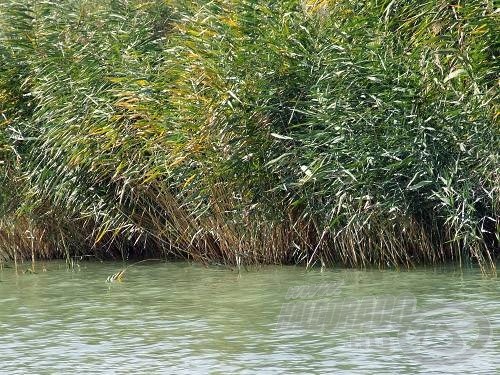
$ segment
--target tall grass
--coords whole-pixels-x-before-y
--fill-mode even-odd
[[[123,257],[172,256],[225,264],[280,263],[369,265],[403,265],[450,260],[493,265],[498,254],[499,229],[498,208],[500,132],[498,126],[498,12],[489,1],[424,2],[388,1],[194,1],[93,0],[36,1],[0,0],[0,111],[1,193],[0,252],[5,258],[34,248],[39,256],[63,256],[92,251],[101,256]]]

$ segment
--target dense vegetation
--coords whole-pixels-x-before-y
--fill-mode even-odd
[[[452,260],[493,264],[499,249],[499,149],[498,52],[499,10],[489,0],[419,1],[390,0],[272,1],[230,0],[201,1],[93,0],[0,0],[0,259],[29,256],[58,257],[92,253],[99,257],[171,256],[224,264],[280,263],[369,265],[406,265]]]

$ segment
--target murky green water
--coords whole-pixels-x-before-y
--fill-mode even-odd
[[[105,278],[119,270],[119,263],[83,263],[75,270],[68,270],[64,263],[46,263],[46,270],[35,275],[23,274],[16,276],[13,269],[0,270],[0,374],[48,373],[167,373],[179,374],[202,373],[265,373],[405,374],[453,373],[492,374],[500,372],[500,285],[498,280],[482,277],[478,272],[443,269],[414,270],[409,272],[383,271],[335,270],[305,272],[303,268],[285,267],[266,267],[241,273],[186,264],[144,263],[128,269],[124,282],[108,284]]]

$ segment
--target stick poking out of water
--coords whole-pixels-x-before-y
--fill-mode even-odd
[[[116,273],[109,276],[106,280],[106,282],[111,283],[116,281],[120,282],[123,281],[124,275],[127,270],[133,266],[138,265],[136,264],[142,263],[148,261],[160,261],[163,259],[146,259],[134,263],[122,269]]]

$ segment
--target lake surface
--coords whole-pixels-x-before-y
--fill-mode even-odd
[[[186,263],[143,262],[127,269],[123,282],[106,283],[107,277],[121,269],[121,263],[81,262],[79,267],[69,270],[63,262],[37,263],[37,274],[16,274],[12,268],[4,268],[0,273],[0,374],[126,373],[171,374],[210,373],[218,374],[245,373],[283,374],[296,373],[373,374],[410,374],[449,373],[492,374],[500,372],[500,282],[495,278],[483,276],[476,270],[461,270],[453,268],[432,268],[407,271],[351,270],[339,269],[306,271],[299,267],[261,267],[240,273],[222,268],[206,268]]]

